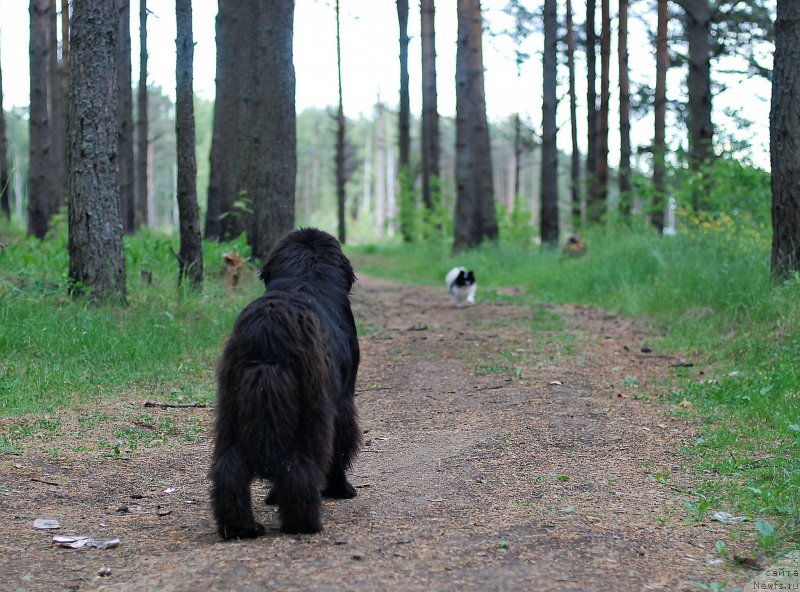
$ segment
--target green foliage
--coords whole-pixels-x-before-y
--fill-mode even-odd
[[[531,212],[524,208],[517,208],[510,211],[504,204],[498,204],[497,208],[498,228],[499,234],[506,243],[522,246],[529,246],[533,244],[536,230],[531,224]]]
[[[692,196],[701,192],[707,215],[726,215],[734,217],[746,217],[761,225],[769,224],[771,217],[771,196],[770,173],[724,154],[719,157],[711,160],[698,171],[693,171],[687,167],[675,168],[672,175],[672,190],[678,204],[688,210],[692,205]]]
[[[416,240],[418,234],[417,229],[417,223],[420,211],[417,205],[417,197],[414,187],[413,174],[409,167],[405,166],[399,171],[398,178],[400,191],[398,199],[399,211],[398,215],[399,219],[400,232],[404,242],[411,242]]]

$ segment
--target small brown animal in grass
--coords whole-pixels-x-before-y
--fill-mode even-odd
[[[571,235],[567,240],[563,248],[562,255],[565,257],[576,257],[584,255],[587,250],[586,242],[582,240],[580,236],[576,235]]]
[[[224,268],[224,278],[226,289],[234,289],[238,284],[241,278],[241,269],[245,261],[246,260],[235,251],[233,252],[223,254]]]

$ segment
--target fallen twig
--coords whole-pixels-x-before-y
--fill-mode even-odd
[[[61,484],[59,483],[45,480],[36,478],[31,478],[30,481],[54,486],[61,487]]]
[[[144,403],[144,407],[149,408],[155,407],[164,409],[171,408],[206,408],[209,406],[205,403],[193,402],[184,404],[172,403],[168,403],[147,401]]]

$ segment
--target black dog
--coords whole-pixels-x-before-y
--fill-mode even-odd
[[[321,531],[321,494],[333,498],[353,498],[357,493],[345,476],[362,441],[354,401],[355,382],[360,353],[348,295],[356,278],[350,263],[333,235],[307,227],[290,233],[275,245],[260,272],[268,292],[247,306],[239,316],[225,347],[217,369],[216,439],[210,473],[212,505],[220,536],[227,539],[259,536],[266,531],[253,515],[250,491],[251,481],[257,478],[269,479],[273,485],[266,502],[279,504],[281,531],[289,533],[311,533]]]

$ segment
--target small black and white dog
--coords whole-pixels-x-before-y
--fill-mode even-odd
[[[448,292],[458,307],[462,307],[465,301],[468,304],[474,304],[477,285],[475,276],[473,271],[469,271],[462,267],[455,267],[446,274],[445,283],[448,289]]]
[[[356,276],[336,237],[312,227],[291,232],[277,243],[264,263],[260,275],[268,291],[242,310],[226,343],[217,370],[218,386],[215,427],[216,436],[210,473],[212,507],[219,534],[225,539],[255,537],[264,534],[266,528],[255,519],[249,486],[255,478],[269,479],[273,486],[265,502],[278,505],[281,531],[289,533],[311,533],[321,531],[321,495],[341,499],[355,497],[356,491],[345,476],[360,446],[361,437],[354,400],[355,384],[360,354],[349,297]]]

